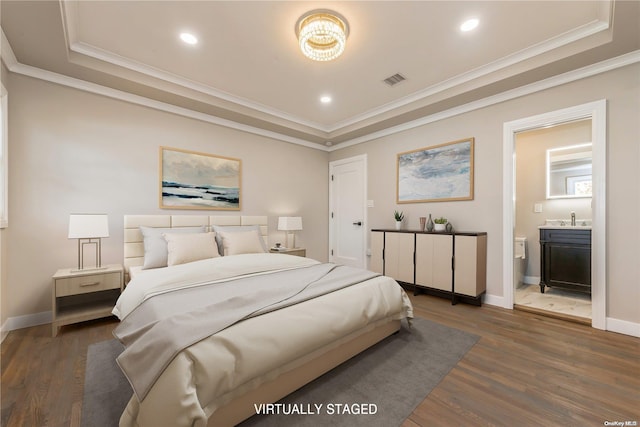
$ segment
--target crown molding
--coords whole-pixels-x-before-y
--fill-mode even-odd
[[[145,76],[150,77],[218,99],[294,123],[311,128],[320,132],[327,133],[326,127],[318,123],[305,120],[287,113],[245,98],[234,95],[212,87],[157,68],[146,65],[112,53],[83,42],[73,42],[68,47],[72,52],[127,69]],[[70,59],[71,63],[77,61]],[[177,90],[172,92],[180,94]],[[90,65],[80,63],[84,66]],[[147,85],[148,82],[141,81]]]
[[[18,62],[0,26],[2,60],[10,71],[20,74],[119,100],[132,103],[226,127],[280,141],[299,145],[327,152],[332,152],[401,132],[503,102],[609,71],[640,62],[640,50],[635,51],[607,60],[527,85],[427,116],[399,125],[343,142],[335,146],[327,147],[320,144],[224,119],[118,90],[22,64]]]
[[[60,0],[64,35],[69,51],[129,70],[144,76],[164,81],[180,87],[188,89],[234,104],[325,133],[329,140],[335,132],[350,126],[356,126],[362,122],[421,101],[443,92],[501,71],[510,67],[611,28],[613,2],[606,2],[598,11],[598,18],[586,24],[477,68],[461,74],[399,99],[330,125],[325,125],[304,119],[246,98],[237,96],[218,89],[157,68],[149,66],[81,41],[77,32],[79,14],[77,10],[77,3]]]
[[[12,67],[15,67],[18,63],[17,59],[9,43],[1,26],[0,27],[0,59],[4,62],[6,67],[11,71]]]
[[[65,40],[69,51],[130,70],[145,76],[160,80],[225,101],[253,110],[326,133],[326,127],[316,122],[308,121],[279,110],[242,97],[237,96],[210,86],[186,78],[179,75],[162,70],[97,47],[79,40],[77,28],[78,28],[77,20],[78,16],[77,7],[77,2],[72,2],[61,0],[62,23]],[[86,64],[81,65],[96,68]]]
[[[9,71],[91,93],[170,113],[237,130],[273,139],[323,151],[327,151],[327,148],[316,143],[240,123],[180,107],[170,104],[89,82],[20,63],[16,59],[9,43],[0,27],[2,38],[1,44],[2,52],[2,59]]]
[[[640,62],[640,49],[620,56],[555,76],[517,88],[459,106],[376,132],[344,142],[328,150],[335,151],[418,127],[500,103],[579,80],[629,65]]]
[[[461,74],[382,106],[337,123],[329,128],[330,133],[348,126],[354,125],[360,122],[424,99],[445,91],[465,84],[505,69],[516,64],[520,63],[600,32],[608,30],[610,26],[609,21],[595,20],[587,24],[523,50],[504,57],[480,67]]]

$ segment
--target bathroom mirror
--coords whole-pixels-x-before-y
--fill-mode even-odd
[[[547,187],[546,185],[547,199],[592,197],[592,144],[589,143],[550,149],[546,150]]]

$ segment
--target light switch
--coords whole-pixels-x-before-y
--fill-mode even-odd
[[[374,201],[372,200],[367,200],[367,207],[369,208],[373,208],[374,206]]]
[[[535,203],[534,206],[534,212],[537,213],[541,213],[543,210],[542,203]]]

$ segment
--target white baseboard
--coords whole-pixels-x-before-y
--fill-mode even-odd
[[[608,317],[606,320],[606,330],[612,332],[623,334],[635,337],[640,337],[640,323],[636,323],[632,322]],[[485,294],[483,301],[484,304],[495,306],[503,308],[512,309],[511,304],[506,304],[505,297]],[[535,284],[539,283],[539,281],[534,283]]]
[[[525,284],[538,285],[540,282],[540,277],[538,276],[524,276],[523,281]]]
[[[606,330],[636,337],[640,337],[640,323],[636,323],[613,318],[607,317],[606,320]]]
[[[489,294],[485,294],[483,299],[483,303],[488,305],[497,306],[503,308],[511,309],[513,308],[511,304],[507,304],[507,302],[505,298],[501,296],[497,296]]]
[[[0,328],[0,343],[2,343],[8,334],[9,332],[7,328],[7,322],[5,322]]]
[[[8,318],[2,326],[0,333],[0,342],[3,341],[9,332],[15,330],[50,323],[52,322],[52,312],[49,311]]]

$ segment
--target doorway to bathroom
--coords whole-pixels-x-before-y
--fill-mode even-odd
[[[544,278],[544,265],[549,262],[550,251],[546,251],[547,263],[543,262],[545,251],[540,243],[546,230],[563,232],[567,230],[590,235],[590,227],[592,219],[591,198],[592,179],[591,118],[584,118],[568,122],[517,132],[515,139],[515,188],[514,259],[514,308],[591,325],[592,309],[590,287],[590,248],[586,249],[586,262],[571,268],[583,270],[577,272],[581,279],[568,278],[570,268],[558,267],[566,282],[581,281],[585,285],[549,286],[539,285],[550,281]],[[556,245],[554,250],[562,256],[564,246]],[[575,256],[572,252],[565,260]]]
[[[516,285],[514,284],[515,244],[516,230],[516,140],[519,133],[590,119],[591,129],[592,166],[591,231],[591,326],[598,329],[606,330],[607,323],[606,310],[607,297],[606,288],[606,176],[607,154],[607,101],[603,99],[587,103],[504,123],[503,130],[503,307],[513,309]],[[526,246],[540,245],[538,236],[533,242],[528,241]],[[547,217],[542,219],[555,219]],[[534,203],[533,209],[537,208]]]

